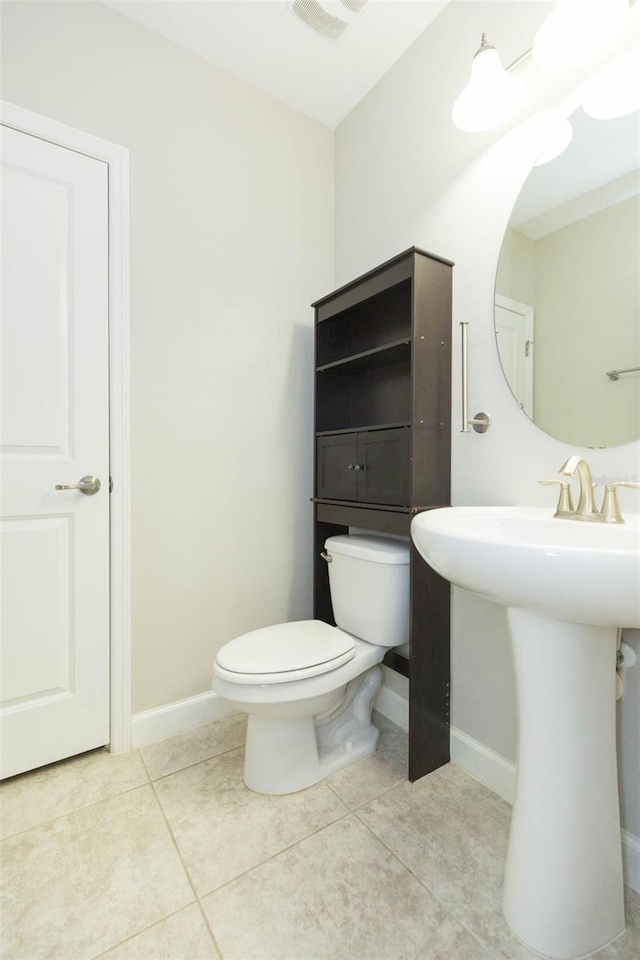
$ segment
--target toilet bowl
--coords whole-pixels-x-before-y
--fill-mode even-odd
[[[213,669],[213,690],[233,707],[248,714],[244,782],[253,791],[268,794],[284,794],[301,790],[375,751],[379,731],[371,722],[372,702],[381,684],[381,662],[388,648],[407,644],[409,629],[409,547],[404,542],[376,537],[343,535],[327,539],[325,547],[336,627],[315,619],[281,624],[252,631],[225,644],[216,656]]]

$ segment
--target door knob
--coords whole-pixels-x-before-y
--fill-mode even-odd
[[[89,497],[97,493],[101,487],[101,481],[95,476],[88,475],[81,478],[77,484],[71,485],[56,484],[54,489],[58,491],[65,490],[78,490]]]

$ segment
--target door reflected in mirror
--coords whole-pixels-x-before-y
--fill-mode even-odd
[[[612,120],[593,120],[580,109],[570,118],[574,135],[568,148],[559,157],[533,168],[514,206],[502,246],[496,280],[495,329],[502,366],[514,396],[526,414],[545,432],[567,443],[595,448],[622,445],[640,437],[640,113]],[[609,371],[626,371],[617,380],[608,376]]]

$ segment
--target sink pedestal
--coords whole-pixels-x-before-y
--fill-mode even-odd
[[[504,884],[504,914],[511,928],[524,944],[541,953],[554,958],[576,958],[597,950],[624,930],[623,882],[616,757],[615,689],[616,628],[588,626],[540,617],[519,608],[507,609],[515,667],[519,715],[517,782]]]
[[[572,960],[592,953],[624,931],[621,841],[618,802],[615,715],[615,661],[617,633],[613,623],[640,629],[640,551],[640,517],[629,517],[620,525],[555,519],[548,511],[531,507],[452,507],[424,511],[412,519],[411,534],[421,555],[441,575],[456,585],[507,608],[510,623],[519,707],[518,777],[505,879],[504,908],[508,924],[526,945],[557,960]]]

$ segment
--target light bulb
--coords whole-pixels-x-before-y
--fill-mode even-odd
[[[552,133],[548,138],[538,156],[534,162],[534,166],[540,166],[560,156],[569,145],[573,136],[573,128],[569,120],[564,120]]]
[[[534,63],[541,69],[555,71],[572,69],[585,63],[606,48],[624,27],[629,8],[628,0],[556,0],[555,9],[539,29],[534,39],[532,54]]]
[[[466,132],[477,132],[490,129],[499,125],[515,113],[522,100],[524,92],[524,85],[521,79],[507,72],[502,65],[498,52],[492,45],[488,44],[483,33],[482,44],[474,57],[469,83],[455,101],[452,113],[452,120],[456,127]]]
[[[595,119],[611,119],[624,116],[640,108],[640,48],[636,47],[617,59],[597,73],[586,89],[583,101],[583,108],[588,115]]]

